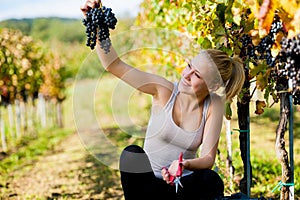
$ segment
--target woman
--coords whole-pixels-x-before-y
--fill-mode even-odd
[[[118,56],[115,50],[111,46],[110,53],[105,53],[97,44],[96,49],[99,59],[106,70],[135,88],[144,93],[152,95],[153,99],[152,111],[147,130],[143,149],[135,145],[131,145],[125,148],[121,155],[120,164],[121,181],[126,200],[137,199],[215,199],[223,196],[224,186],[218,174],[211,169],[214,165],[222,123],[225,100],[230,100],[239,93],[244,82],[244,73],[241,60],[237,58],[231,58],[224,52],[211,49],[202,51],[187,64],[178,83],[173,83],[160,76],[141,71],[123,62]],[[95,0],[88,0],[81,8],[84,15],[99,2]],[[171,178],[175,177],[179,168],[183,169],[179,185],[177,189]],[[184,160],[179,161],[179,156],[182,151]],[[197,156],[199,150],[201,156]]]

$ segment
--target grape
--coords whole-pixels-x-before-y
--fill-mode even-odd
[[[283,91],[287,90],[282,86],[290,79],[292,84],[292,90],[293,104],[300,105],[300,34],[292,38],[283,37],[281,41],[281,48],[277,56],[273,57],[271,53],[271,49],[275,42],[276,34],[280,32],[286,33],[283,24],[278,16],[279,15],[275,15],[269,34],[262,38],[257,46],[253,46],[252,38],[248,35],[243,35],[241,38],[242,48],[246,54],[247,58],[252,59],[253,65],[259,60],[263,60],[272,68],[271,77],[276,81],[276,85],[275,89],[278,91]]]
[[[296,105],[300,105],[300,57],[300,34],[298,34],[298,35],[292,38],[283,38],[281,42],[281,49],[277,57],[277,63],[276,68],[278,72],[278,76],[282,76],[287,78],[291,80],[292,84],[292,90],[293,104]]]
[[[111,45],[110,34],[109,29],[115,29],[115,26],[117,22],[117,19],[111,8],[107,8],[104,6],[101,6],[90,9],[86,14],[86,18],[82,20],[83,25],[86,27],[86,34],[87,38],[86,45],[90,47],[93,50],[95,47],[98,39],[100,46],[107,54],[110,50]]]

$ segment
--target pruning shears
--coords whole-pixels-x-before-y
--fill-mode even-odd
[[[183,157],[183,153],[181,152],[179,156],[178,163],[178,167],[176,173],[176,174],[177,175],[173,176],[169,174],[169,178],[170,182],[173,186],[174,183],[176,187],[176,194],[178,190],[178,185],[180,185],[183,189],[183,186],[181,182],[180,183],[180,179],[182,175],[183,168],[182,163]],[[165,167],[164,167],[167,171],[169,173],[167,168]]]

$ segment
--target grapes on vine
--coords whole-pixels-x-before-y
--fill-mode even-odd
[[[241,37],[242,47],[245,50],[247,57],[251,58],[255,60],[265,60],[268,65],[272,66],[274,59],[271,53],[271,49],[275,42],[276,36],[276,34],[280,32],[281,31],[285,33],[285,29],[282,22],[281,22],[279,16],[275,15],[273,20],[269,34],[262,38],[257,46],[254,46],[252,39],[250,35],[245,34]]]
[[[279,53],[276,58],[275,73],[278,77],[284,77],[290,81],[293,98],[293,101],[294,105],[300,105],[300,34],[298,34],[298,35],[292,38],[283,38],[281,42],[281,48]]]
[[[86,45],[90,47],[93,50],[95,47],[98,39],[100,46],[107,54],[110,50],[111,45],[110,34],[109,29],[115,29],[115,26],[117,22],[117,19],[112,11],[112,9],[101,5],[98,5],[100,6],[91,9],[86,13],[86,17],[82,20],[83,25],[86,27],[86,34],[87,38]]]
[[[259,60],[264,60],[269,67],[272,68],[271,77],[275,80],[277,85],[275,89],[279,92],[283,89],[280,85],[284,82],[284,84],[288,84],[288,81],[282,81],[285,80],[289,80],[291,84],[291,90],[293,97],[293,104],[298,105],[300,104],[300,34],[293,38],[289,39],[285,37],[281,40],[281,48],[277,56],[275,57],[272,56],[271,49],[275,42],[276,36],[280,31],[284,33],[286,32],[284,25],[281,21],[279,17],[275,15],[269,34],[262,38],[257,46],[253,44],[251,36],[246,34],[241,37],[242,48],[244,51],[247,58],[251,59],[255,63]]]

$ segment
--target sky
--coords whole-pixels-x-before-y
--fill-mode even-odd
[[[12,0],[0,0],[0,21],[11,18],[16,18],[18,19],[23,18],[46,17],[54,16],[56,17],[77,18],[81,18],[82,16],[80,9],[80,6],[84,4],[86,0]],[[111,8],[118,18],[127,14],[133,17],[137,15],[139,8],[140,3],[144,0],[128,0],[130,1],[122,0],[106,0],[101,2],[105,6]]]

